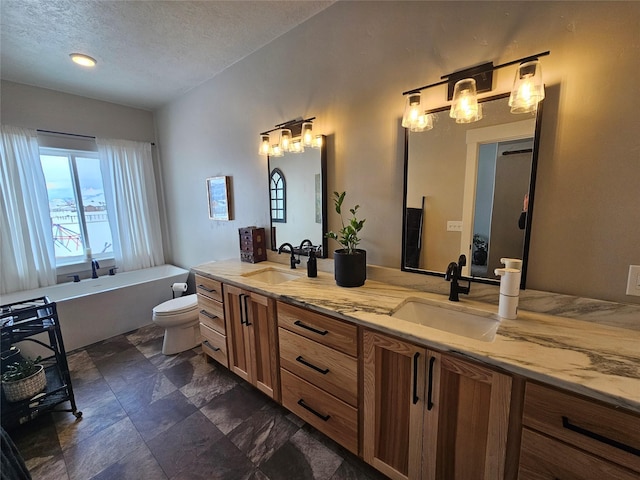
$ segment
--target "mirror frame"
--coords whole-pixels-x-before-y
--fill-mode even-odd
[[[321,227],[322,231],[322,255],[319,255],[318,258],[328,258],[328,240],[324,234],[328,231],[327,188],[327,137],[322,134],[322,145],[319,150],[320,158],[321,187],[322,191],[322,199],[321,203],[322,217]],[[271,156],[267,156],[267,188],[269,203],[268,207],[270,226],[269,236],[272,251],[278,251],[278,246],[274,240],[273,230],[274,224],[271,213],[270,187],[271,165]],[[296,254],[305,256],[309,255],[305,252],[298,251],[298,245],[294,245]],[[281,241],[291,243],[291,239]],[[290,153],[284,154],[293,156],[296,154]],[[295,241],[302,241],[305,237]]]
[[[544,100],[538,104],[535,120],[535,126],[531,169],[529,187],[529,201],[524,234],[521,281],[520,288],[525,290],[529,254],[530,238],[535,196],[535,190],[542,118]],[[409,153],[409,129],[404,127],[404,169],[403,173],[404,181],[403,185],[402,236],[401,271],[444,277],[446,273],[435,271],[405,266],[406,250],[406,236],[407,222],[406,218],[407,200],[407,185]],[[481,277],[464,276],[463,279],[478,283],[500,285],[500,280]],[[477,102],[481,103],[508,98],[510,93],[504,93],[479,99]],[[428,110],[427,113],[435,113],[446,112],[450,110],[450,106],[446,106]],[[421,132],[427,135],[428,132]]]

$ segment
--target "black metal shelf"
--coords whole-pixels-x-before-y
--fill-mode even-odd
[[[8,350],[11,345],[23,341],[32,341],[50,351],[51,355],[41,361],[44,366],[47,383],[45,390],[28,399],[17,402],[7,402],[3,391],[1,397],[1,423],[6,430],[34,419],[44,412],[59,411],[72,412],[78,419],[83,415],[76,405],[55,302],[50,302],[46,296],[31,300],[0,306],[0,341],[2,350]],[[48,343],[33,337],[43,333],[48,335]],[[70,408],[55,408],[67,401],[70,401]]]

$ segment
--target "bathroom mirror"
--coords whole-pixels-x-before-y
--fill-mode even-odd
[[[327,229],[326,168],[327,162],[326,139],[323,135],[321,148],[307,148],[301,153],[286,153],[280,157],[268,156],[268,173],[271,225],[271,248],[276,251],[283,242],[290,243],[297,248],[302,240],[309,239],[318,249],[318,257],[327,258],[327,239],[323,236]]]
[[[508,94],[481,99],[483,118],[475,123],[457,124],[449,115],[449,106],[432,110],[435,116],[434,129],[422,132],[411,132],[405,128],[405,151],[402,270],[444,276],[448,263],[457,260],[461,252],[467,256],[467,264],[462,271],[464,276],[483,283],[499,283],[499,277],[494,274],[494,269],[501,266],[500,257],[523,258],[522,289],[525,285],[531,220],[532,216],[542,103],[536,113],[516,115],[510,113]]]

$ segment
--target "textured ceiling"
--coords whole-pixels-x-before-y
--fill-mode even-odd
[[[2,79],[151,110],[194,88],[331,5],[334,1],[202,1],[14,0],[0,0],[0,74]],[[93,70],[80,67],[70,61],[69,54],[75,52],[86,53],[99,61]]]

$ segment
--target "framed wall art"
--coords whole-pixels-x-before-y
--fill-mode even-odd
[[[208,202],[209,218],[215,220],[226,221],[230,221],[230,203],[229,199],[230,183],[230,176],[218,176],[216,177],[211,177],[206,179]]]

